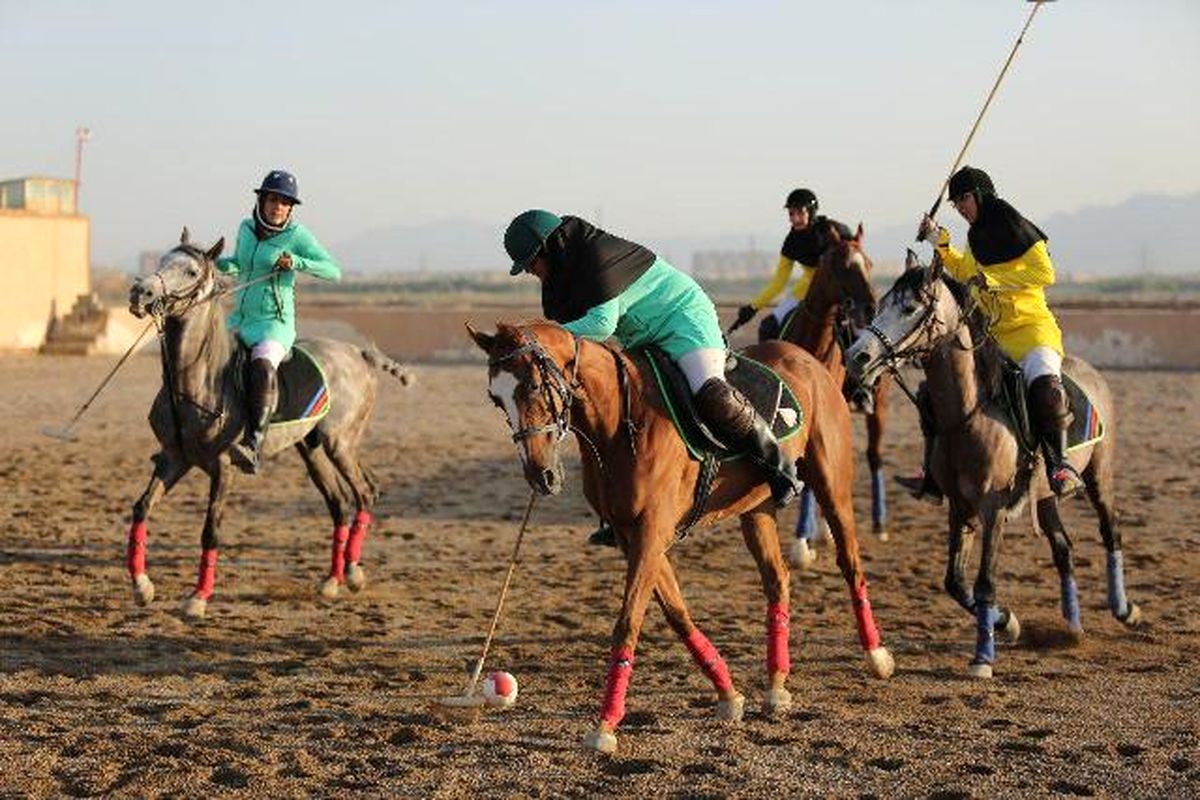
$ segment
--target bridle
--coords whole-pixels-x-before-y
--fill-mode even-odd
[[[199,302],[198,297],[201,289],[212,276],[212,268],[206,253],[190,245],[180,244],[170,252],[183,252],[201,264],[204,270],[194,283],[182,289],[169,291],[161,271],[156,271],[149,276],[157,280],[161,293],[148,307],[147,310],[161,332],[163,321],[169,316],[177,316],[185,313]],[[186,301],[186,304],[181,310],[176,310],[175,306]]]
[[[522,343],[506,354],[491,357],[488,362],[489,368],[497,368],[526,354],[530,354],[534,369],[539,379],[537,383],[551,415],[551,421],[544,424],[523,426],[514,431],[511,438],[515,444],[530,438],[542,434],[556,434],[555,444],[561,442],[572,428],[571,421],[571,412],[579,385],[577,381],[582,339],[573,336],[574,348],[573,362],[574,368],[569,378],[533,335],[525,329],[520,328]]]

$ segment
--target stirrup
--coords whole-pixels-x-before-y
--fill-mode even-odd
[[[1055,467],[1048,475],[1050,488],[1058,498],[1069,497],[1084,486],[1082,478],[1072,466],[1064,461]]]
[[[600,526],[588,536],[587,545],[616,548],[618,546],[614,528],[606,523],[601,522]]]
[[[772,498],[779,508],[787,507],[801,494],[804,488],[804,482],[797,477],[791,476],[781,472],[773,472],[767,481],[771,489]]]
[[[941,506],[944,498],[943,493],[933,480],[929,479],[926,473],[916,476],[894,476],[895,482],[903,488],[915,499],[934,506]]]

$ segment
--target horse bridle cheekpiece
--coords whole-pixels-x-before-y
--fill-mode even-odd
[[[539,425],[525,426],[514,431],[511,438],[516,443],[540,434],[556,433],[556,443],[561,441],[571,429],[571,408],[574,401],[576,384],[574,375],[570,380],[532,334],[521,328],[522,343],[510,352],[489,359],[489,367],[498,368],[502,365],[526,354],[530,355],[538,379],[536,385],[541,391],[551,415],[551,422]],[[573,359],[577,376],[581,339],[574,337],[575,350]]]
[[[923,315],[899,342],[893,342],[890,336],[876,325],[873,318],[863,329],[879,340],[884,349],[886,362],[893,366],[906,360],[918,360],[927,355],[931,348],[928,346],[922,347],[915,345],[901,349],[900,345],[905,341],[915,337],[936,322],[935,313],[937,302],[936,294],[931,294],[923,305]],[[884,307],[894,288],[880,299],[878,307]],[[925,287],[929,286],[928,281],[922,284],[922,290],[918,290],[922,294]]]

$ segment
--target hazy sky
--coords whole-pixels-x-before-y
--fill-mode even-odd
[[[75,126],[86,123],[95,132],[85,154],[82,201],[93,220],[93,260],[128,265],[139,249],[169,246],[185,222],[200,239],[231,232],[252,203],[250,190],[270,167],[287,167],[299,176],[304,221],[328,244],[373,228],[464,217],[503,228],[514,213],[535,205],[601,219],[605,227],[634,238],[783,230],[782,197],[796,185],[812,186],[831,215],[880,227],[914,219],[928,207],[1032,5],[1016,0],[839,0],[835,2],[521,2],[73,2],[0,0],[0,62],[5,110],[0,138],[0,177],[72,174]],[[966,160],[990,170],[1002,194],[1031,216],[1117,202],[1139,192],[1183,193],[1200,190],[1200,0],[1058,0],[1041,8]]]

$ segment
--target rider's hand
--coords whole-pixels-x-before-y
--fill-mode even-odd
[[[918,233],[918,240],[923,241],[927,241],[936,246],[940,237],[940,231],[938,225],[930,216],[926,214],[922,218],[919,224]]]
[[[274,265],[276,270],[281,271],[290,271],[293,267],[293,263],[291,255],[287,252],[283,252],[278,258]]]
[[[735,327],[739,327],[750,321],[757,314],[757,309],[751,304],[747,304],[742,306],[738,309]]]

